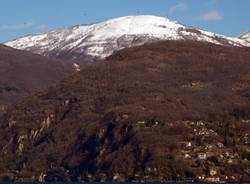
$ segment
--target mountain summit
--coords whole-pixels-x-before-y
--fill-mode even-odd
[[[143,15],[141,16],[129,16],[112,19],[101,23],[86,25],[79,25],[61,29],[53,30],[43,34],[32,36],[23,37],[6,43],[5,44],[12,47],[23,50],[27,50],[39,54],[52,57],[61,58],[76,59],[83,58],[87,56],[100,58],[104,58],[123,48],[132,47],[159,40],[194,40],[213,43],[221,45],[244,46],[250,46],[248,42],[239,38],[228,37],[197,29],[177,23],[166,18],[148,15]]]

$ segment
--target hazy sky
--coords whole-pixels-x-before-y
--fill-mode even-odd
[[[84,24],[98,22],[111,18],[129,15],[139,15],[146,14],[162,16],[172,19],[184,24],[204,29],[205,30],[228,35],[237,35],[250,30],[250,0],[1,0],[0,9],[0,42],[6,41],[24,35],[43,32],[50,29],[63,27],[76,24]]]

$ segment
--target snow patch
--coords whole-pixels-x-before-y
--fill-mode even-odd
[[[75,63],[73,63],[73,68],[74,68],[76,72],[80,72],[81,71],[80,66],[79,64]]]

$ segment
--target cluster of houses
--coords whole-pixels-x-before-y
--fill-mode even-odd
[[[183,150],[182,151],[183,159],[189,160],[192,162],[199,162],[206,166],[207,171],[203,174],[197,176],[197,179],[208,182],[234,181],[239,180],[239,175],[232,173],[228,173],[224,171],[225,168],[232,167],[235,163],[235,165],[239,164],[242,159],[240,154],[237,150],[232,147],[228,147],[224,145],[223,141],[218,141],[222,139],[220,139],[218,134],[212,129],[207,128],[207,122],[201,121],[193,122],[195,121],[186,121],[183,123],[193,131],[193,135],[188,140],[180,142]],[[249,134],[244,134],[241,143],[240,141],[241,146],[241,150],[244,150],[250,154],[250,148],[248,144],[249,139],[248,138]],[[205,137],[211,137],[212,142],[208,143],[200,144]],[[246,163],[250,166],[250,160],[245,159]],[[197,140],[199,143],[198,145]]]

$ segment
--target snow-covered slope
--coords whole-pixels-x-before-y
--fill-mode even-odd
[[[250,32],[249,32],[242,34],[239,38],[244,40],[250,42]]]
[[[47,56],[60,58],[61,57],[73,59],[77,59],[88,56],[95,57],[104,58],[110,55],[116,51],[127,47],[131,47],[159,40],[186,40],[184,39],[203,41],[222,45],[245,46],[250,46],[250,43],[238,38],[228,37],[192,28],[178,23],[162,17],[145,15],[141,16],[128,16],[109,20],[101,23],[88,25],[80,25],[62,29],[54,30],[48,32],[40,35],[23,37],[6,43],[4,44],[15,48],[29,51]]]

